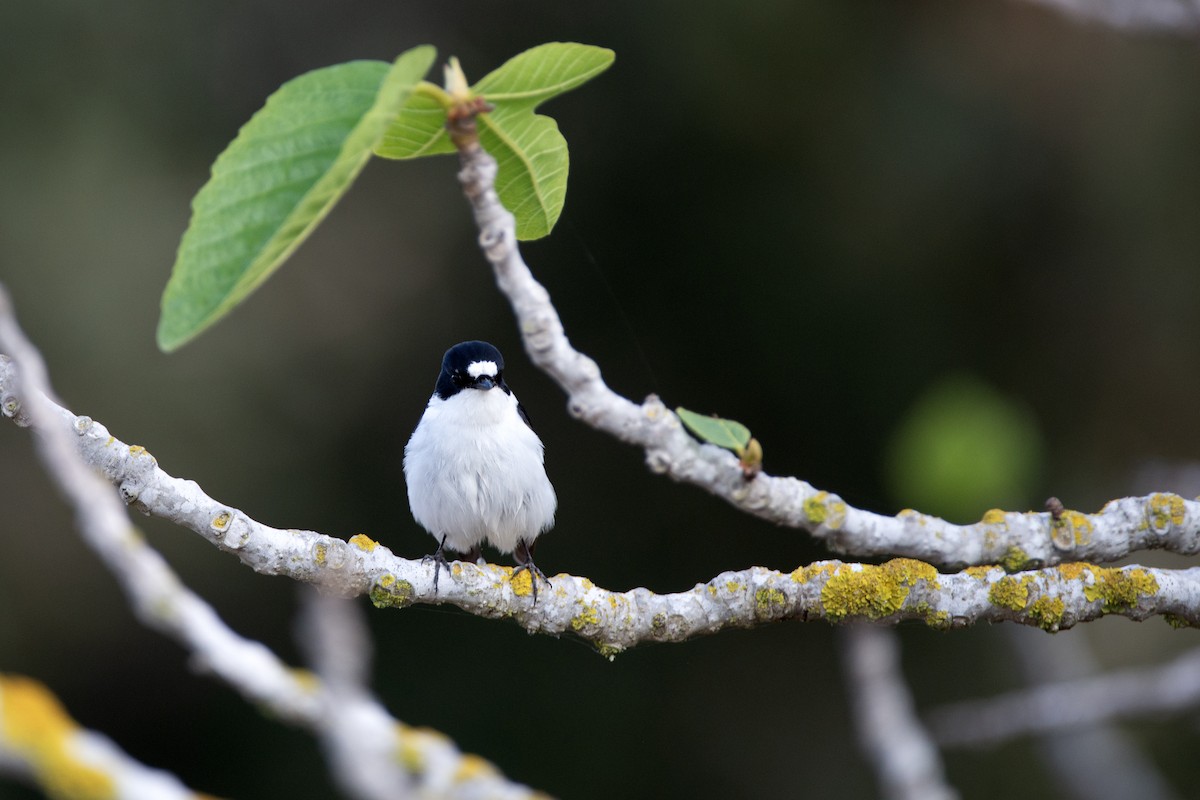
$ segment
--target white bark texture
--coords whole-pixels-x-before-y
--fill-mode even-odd
[[[308,728],[329,742],[356,736],[374,743],[354,757],[369,764],[385,753],[410,773],[411,787],[401,784],[390,797],[406,797],[428,792],[441,797],[532,797],[530,789],[507,781],[494,767],[476,756],[464,755],[442,735],[406,727],[362,692],[349,692],[352,704],[333,713],[329,710],[348,694],[343,679],[342,692],[331,697],[329,688],[315,675],[290,668],[261,643],[242,637],[230,629],[205,601],[185,587],[163,559],[131,525],[117,494],[97,473],[110,478],[126,503],[139,502],[148,510],[158,502],[154,485],[163,476],[172,512],[186,519],[207,519],[208,529],[228,546],[241,531],[228,512],[211,513],[212,503],[195,484],[168,478],[144,450],[119,443],[87,418],[75,417],[52,400],[46,370],[40,355],[19,329],[7,293],[0,286],[0,348],[12,357],[0,356],[0,408],[20,424],[32,426],[44,466],[75,511],[82,537],[117,578],[138,617],[148,626],[180,642],[200,664],[253,701],[284,720]],[[254,550],[265,558],[287,558],[291,551],[283,548],[271,555],[266,548]],[[264,535],[263,545],[275,540]]]

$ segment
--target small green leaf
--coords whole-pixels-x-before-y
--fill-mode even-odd
[[[359,174],[383,134],[437,55],[433,47],[423,46],[405,52],[393,62],[355,61],[313,71],[289,81],[273,94],[214,163],[211,178],[194,198],[192,217],[181,243],[163,299],[157,338],[160,349],[169,352],[186,343],[245,299],[303,242]]]
[[[615,59],[612,50],[588,45],[556,42],[535,47],[514,57],[473,85],[472,92],[483,97],[494,109],[478,118],[480,142],[498,163],[496,189],[501,202],[515,216],[518,239],[531,240],[550,234],[564,206],[569,168],[568,146],[553,119],[533,113],[538,105],[583,83],[607,69]],[[376,151],[381,157],[410,158],[454,151],[444,129],[446,111],[435,99],[416,92],[393,122]]]
[[[742,423],[713,416],[702,415],[680,407],[675,412],[691,432],[704,441],[732,451],[740,455],[751,439],[750,431]]]
[[[558,95],[571,90],[603,72],[614,62],[615,54],[609,49],[575,43],[554,42],[532,48],[512,58],[472,86],[473,91],[498,107],[502,105],[534,107]]]

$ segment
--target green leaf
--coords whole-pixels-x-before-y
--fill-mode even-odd
[[[405,52],[390,67],[386,62],[356,61],[312,71],[291,80],[275,92],[213,164],[211,178],[194,198],[192,218],[181,242],[163,299],[157,338],[160,349],[170,352],[186,343],[245,299],[302,243],[356,178],[387,128],[432,63],[437,51],[424,45]]]
[[[518,239],[528,240],[548,235],[558,220],[565,201],[569,165],[568,146],[553,119],[533,113],[538,105],[583,83],[607,69],[615,59],[612,50],[588,45],[556,42],[535,47],[514,57],[476,83],[471,90],[493,106],[492,112],[478,116],[480,142],[498,163],[496,189],[501,202],[515,216]],[[435,99],[419,93],[413,95],[388,130],[376,152],[388,158],[411,158],[454,150],[444,130],[446,111]]]
[[[517,238],[524,240],[543,238],[551,232],[564,207],[569,167],[568,145],[553,118],[531,113],[498,111],[480,116],[478,129],[481,144],[497,161],[496,192],[502,203],[516,218]]]
[[[413,93],[404,107],[390,125],[375,150],[377,155],[393,159],[407,159],[454,152],[454,147],[445,129],[447,116],[445,107],[435,98],[419,93]]]
[[[732,451],[740,455],[751,439],[750,431],[742,423],[713,416],[702,415],[680,407],[675,411],[687,428],[698,437],[704,441]]]
[[[534,107],[558,95],[575,88],[606,70],[614,62],[615,54],[609,49],[575,43],[554,42],[532,48],[510,59],[471,87],[473,91],[498,107],[502,105]]]

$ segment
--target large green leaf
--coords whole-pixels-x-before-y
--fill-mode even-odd
[[[325,216],[358,175],[387,128],[437,55],[432,47],[422,46],[403,53],[390,67],[386,62],[355,61],[309,72],[286,83],[273,94],[214,163],[211,178],[192,201],[192,218],[182,239],[170,280],[164,293],[157,338],[160,349],[171,352],[201,332],[248,296],[291,254]]]
[[[542,238],[551,232],[564,206],[569,168],[569,157],[567,143],[554,120],[547,116],[519,111],[506,112],[499,110],[479,117],[479,133],[481,145],[497,160],[496,191],[501,201],[517,220],[517,238],[527,240]]]
[[[516,217],[517,237],[524,240],[540,238],[550,233],[564,206],[569,168],[568,147],[554,120],[533,112],[542,103],[591,79],[613,64],[613,51],[589,45],[557,42],[538,46],[514,57],[476,83],[471,89],[494,107],[492,112],[479,116],[480,142],[498,162],[496,188],[501,201]],[[388,158],[411,158],[454,150],[444,130],[445,110],[431,97],[415,93],[386,133],[376,152]]]

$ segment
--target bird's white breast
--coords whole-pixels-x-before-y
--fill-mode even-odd
[[[529,542],[552,525],[557,499],[543,467],[543,443],[520,417],[515,397],[499,388],[487,390],[466,389],[445,400],[434,394],[405,449],[404,467],[410,505],[415,519],[439,540],[445,535],[447,548],[463,553],[486,541],[502,552],[511,552],[522,538]]]

